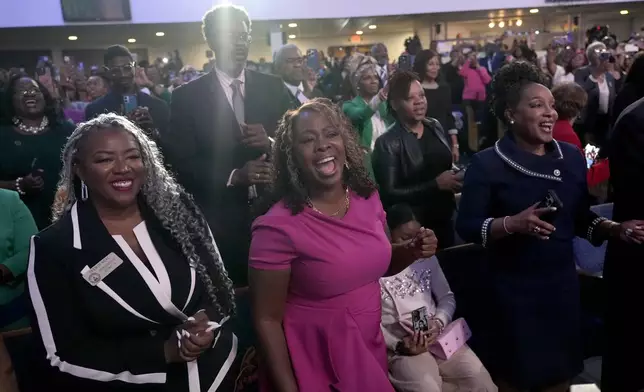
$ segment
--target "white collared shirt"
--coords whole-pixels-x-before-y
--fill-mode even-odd
[[[245,71],[244,69],[236,79],[228,75],[216,67],[213,68],[224,92],[232,109],[233,106],[233,100],[232,102],[233,94],[233,90],[231,86],[233,80],[238,80],[241,82],[240,86],[240,90],[243,98],[245,95]]]
[[[309,101],[309,99],[304,95],[303,90],[303,83],[301,82],[298,86],[292,85],[286,82],[284,82],[284,84],[294,97],[296,97],[301,104],[303,104]]]
[[[599,90],[599,107],[598,111],[600,114],[604,114],[608,113],[609,107],[609,101],[610,91],[607,79],[605,75],[601,82],[596,79],[591,75],[590,78],[593,82],[597,83]]]
[[[379,77],[383,83],[387,82],[388,78],[388,72],[387,65],[384,66],[376,65],[377,71]]]

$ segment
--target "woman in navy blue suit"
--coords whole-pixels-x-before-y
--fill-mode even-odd
[[[585,159],[573,145],[556,142],[552,136],[552,129],[557,119],[553,97],[546,85],[547,77],[534,65],[524,61],[504,66],[493,80],[493,108],[497,117],[507,125],[508,133],[493,146],[474,156],[466,174],[456,227],[462,238],[469,242],[481,243],[488,250],[493,298],[491,320],[495,321],[495,360],[491,367],[498,380],[500,391],[566,391],[572,378],[582,370],[582,359],[579,317],[580,311],[578,282],[573,257],[572,239],[579,235],[598,245],[612,235],[633,242],[644,238],[644,232],[639,228],[644,222],[632,221],[620,224],[602,218],[591,212],[587,189]],[[538,206],[553,193],[561,200],[550,207]]]

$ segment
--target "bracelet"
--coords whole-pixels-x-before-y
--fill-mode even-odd
[[[452,147],[453,148],[459,149],[460,148],[459,144],[453,144]]]
[[[20,184],[23,179],[23,177],[18,177],[15,182],[15,188],[19,195],[25,195],[25,192],[21,189]]]
[[[505,216],[503,219],[502,223],[504,231],[507,233],[505,234],[512,235],[513,233],[514,232],[510,232],[507,227],[506,225],[506,221],[509,217],[510,216]]]
[[[430,320],[438,322],[439,326],[439,335],[442,334],[443,330],[444,330],[445,326],[444,322],[440,319],[436,317],[434,317]]]

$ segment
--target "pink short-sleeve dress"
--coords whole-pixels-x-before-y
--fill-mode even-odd
[[[253,223],[249,265],[256,269],[291,269],[291,277],[283,325],[292,364],[300,392],[356,391],[393,392],[387,373],[386,347],[380,327],[381,305],[379,279],[387,271],[391,256],[391,246],[384,230],[385,215],[377,192],[365,199],[352,192],[350,208],[342,219],[325,216],[307,207],[295,216],[280,202]],[[265,384],[261,390],[270,391]]]

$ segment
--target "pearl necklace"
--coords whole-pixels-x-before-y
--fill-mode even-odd
[[[307,205],[316,212],[322,215],[325,215],[330,217],[334,217],[340,214],[343,210],[348,211],[350,204],[349,192],[348,187],[345,192],[345,199],[343,205],[335,212],[329,215],[326,214],[321,211],[315,207],[310,198],[307,198]]]
[[[41,133],[48,127],[49,123],[48,117],[44,116],[39,126],[29,126],[25,125],[21,119],[17,117],[13,117],[13,123],[20,131],[24,133],[33,135],[37,135]]]

